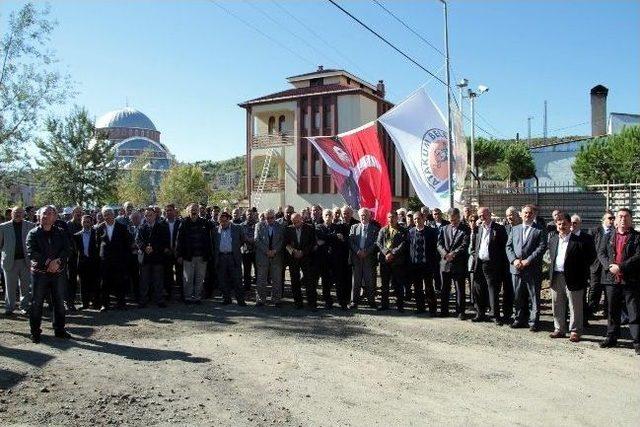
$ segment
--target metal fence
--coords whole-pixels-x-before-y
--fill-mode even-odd
[[[614,210],[624,207],[630,208],[634,214],[634,222],[636,227],[640,226],[640,183],[627,183],[625,184],[606,184],[583,187],[572,184],[547,185],[524,187],[510,187],[490,185],[471,188],[467,191],[466,200],[476,205],[488,206],[499,216],[503,216],[506,209],[510,206],[520,207],[525,204],[531,203],[539,206],[542,214],[545,218],[550,219],[552,210],[558,209],[571,214],[575,213],[581,216],[584,226],[591,227],[599,225],[605,208]]]

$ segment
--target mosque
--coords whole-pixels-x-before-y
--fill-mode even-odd
[[[149,157],[149,161],[144,165],[144,169],[155,172],[159,175],[170,168],[175,161],[174,157],[165,145],[160,142],[160,133],[148,116],[138,110],[128,107],[109,112],[97,119],[95,125],[96,131],[103,131],[109,141],[114,142],[116,151],[115,160],[120,169],[129,169],[137,158],[145,154]]]

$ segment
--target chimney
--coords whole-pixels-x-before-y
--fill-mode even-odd
[[[590,93],[591,109],[591,118],[592,136],[594,137],[606,135],[606,101],[609,89],[602,85],[597,85],[591,89]]]
[[[318,72],[322,72],[324,70],[323,65],[319,65],[317,71]]]
[[[383,80],[379,80],[377,86],[377,91],[380,97],[383,98],[385,97],[385,85]]]

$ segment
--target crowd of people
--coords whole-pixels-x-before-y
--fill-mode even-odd
[[[254,209],[228,211],[191,203],[181,215],[173,204],[136,209],[130,202],[118,210],[108,207],[92,212],[78,207],[60,212],[51,205],[39,209],[15,207],[5,212],[8,220],[0,225],[0,245],[7,315],[29,315],[32,341],[40,342],[43,304],[49,298],[56,337],[71,338],[65,329],[65,313],[76,311],[78,293],[82,309],[125,310],[134,302],[140,308],[151,303],[162,309],[173,298],[187,304],[199,304],[219,291],[224,305],[234,302],[244,307],[246,298],[255,293],[255,307],[282,306],[287,268],[295,308],[316,310],[320,302],[327,309],[355,310],[365,302],[371,309],[404,311],[413,299],[417,315],[450,317],[450,295],[455,292],[455,316],[461,320],[483,321],[540,331],[541,284],[546,277],[550,283],[554,328],[549,337],[578,342],[585,328],[602,306],[608,320],[607,333],[600,347],[616,347],[622,323],[628,323],[635,351],[640,356],[640,234],[633,229],[631,210],[605,211],[601,225],[592,230],[581,230],[581,217],[554,210],[552,222],[546,223],[533,205],[508,208],[500,222],[487,207],[450,209],[445,216],[441,210],[424,207],[415,211],[400,210],[388,212],[385,225],[375,221],[366,207],[355,212],[351,207],[324,209],[317,205],[297,211],[291,206],[259,213]],[[468,299],[474,310],[467,311]]]

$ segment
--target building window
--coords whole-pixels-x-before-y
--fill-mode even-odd
[[[285,132],[285,120],[286,120],[284,115],[281,115],[278,120],[278,132],[283,133]]]
[[[320,113],[317,107],[314,107],[313,110],[313,115],[312,113],[313,119],[312,127],[315,131],[315,129],[318,129],[320,121]]]
[[[271,116],[268,120],[268,133],[269,135],[273,134],[273,133],[275,129],[275,117]]]
[[[303,155],[301,159],[301,175],[302,177],[306,177],[307,176],[308,164],[308,160],[306,155]]]
[[[333,123],[332,120],[333,119],[332,114],[332,110],[330,105],[324,105],[323,110],[323,126],[326,128],[331,128]]]
[[[323,78],[315,78],[310,80],[310,86],[322,86],[323,84]]]

